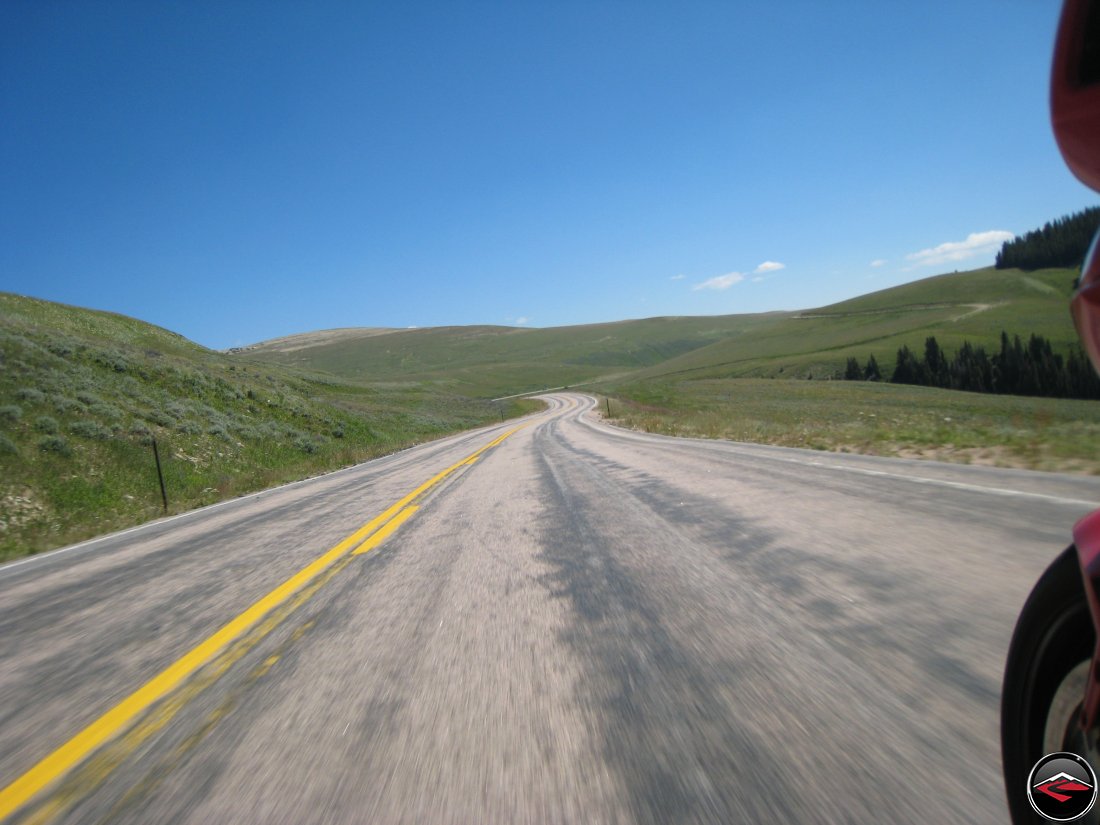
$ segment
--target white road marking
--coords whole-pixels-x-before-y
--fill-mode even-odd
[[[891,478],[923,485],[936,486],[1005,497],[1037,499],[1070,506],[1095,508],[1100,504],[1100,500],[1086,500],[1027,491],[1015,490],[920,476],[843,465],[812,459],[768,454],[764,452],[746,451],[745,455],[760,459],[877,477]],[[584,417],[583,413],[594,407],[594,399],[593,405],[581,410],[577,418],[582,423],[596,430],[623,438],[645,441],[663,440],[667,439],[689,446],[704,444],[708,446],[719,444],[728,452],[737,452],[737,444],[706,439],[689,439],[681,437],[636,433],[604,423],[596,423]],[[777,450],[784,448],[772,447]]]
[[[156,529],[181,519],[194,518],[214,510],[306,484],[322,478],[330,478],[362,469],[367,465],[381,466],[397,457],[423,446],[434,445],[443,448],[449,447],[465,438],[501,429],[506,425],[498,423],[414,445],[350,466],[308,477],[274,487],[268,488],[144,523],[128,528],[96,537],[68,546],[36,554],[0,564],[0,578],[25,565],[42,564],[62,554],[89,550],[97,544],[141,531]]]
[[[811,460],[806,461],[776,456],[763,456],[767,459],[871,476],[884,477],[908,481],[919,484],[938,486],[1007,497],[1017,497],[1038,499],[1077,506],[1082,505],[1095,508],[1100,502],[1093,500],[1083,500],[1033,492],[1007,489],[927,477],[906,475],[877,470],[839,465]]]

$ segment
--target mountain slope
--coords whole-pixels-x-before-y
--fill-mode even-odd
[[[161,500],[152,451],[152,438],[158,442],[172,512],[360,461],[442,434],[499,419],[525,407],[493,405],[418,387],[374,388],[272,364],[249,364],[204,348],[176,334],[128,317],[0,293],[0,559],[47,548],[146,520],[161,513]]]
[[[408,330],[333,330],[291,336],[229,353],[210,351],[172,332],[131,318],[0,293],[0,558],[64,543],[158,515],[160,499],[151,452],[152,438],[160,442],[171,509],[178,510],[361,460],[426,438],[518,413],[523,408],[474,401],[562,385],[604,386],[648,404],[659,396],[693,397],[691,384],[707,395],[707,379],[760,376],[832,377],[851,356],[863,361],[873,354],[888,375],[901,344],[919,351],[930,334],[951,351],[965,339],[994,349],[1000,332],[1044,335],[1060,350],[1077,340],[1066,309],[1075,273],[1069,270],[1017,271],[987,269],[928,278],[815,310],[750,315],[657,318],[547,329],[482,326]],[[724,399],[734,391],[724,384],[712,392]]]
[[[828,377],[842,369],[847,357],[855,357],[863,364],[872,353],[888,375],[893,368],[896,352],[903,344],[921,352],[925,338],[934,335],[941,346],[953,352],[965,341],[996,350],[1002,330],[1025,337],[1034,332],[1045,336],[1061,351],[1078,341],[1067,309],[1076,271],[1059,269],[1028,272],[990,268],[929,278],[880,291],[826,307],[789,314],[754,330],[752,335],[731,337],[635,373],[632,377],[639,380],[668,376],[687,378],[797,376]]]
[[[292,348],[267,342],[245,348],[238,356],[244,360],[272,362],[328,371],[351,380],[426,382],[472,395],[495,396],[587,381],[597,377],[654,365],[752,327],[771,316],[671,317],[542,329],[489,326],[447,327],[395,331],[384,335],[345,336],[338,340]]]
[[[872,293],[827,307],[805,311],[702,317],[668,317],[544,329],[474,326],[391,331],[387,333],[343,331],[336,341],[297,336],[247,347],[240,358],[326,370],[353,381],[424,382],[472,395],[490,397],[603,380],[645,379],[671,375],[707,377],[792,375],[826,377],[843,368],[848,355],[864,360],[873,353],[884,368],[891,369],[898,346],[922,349],[925,337],[933,335],[950,350],[967,339],[976,344],[995,345],[1001,330],[1024,335],[1042,333],[1058,348],[1068,347],[1076,338],[1066,309],[1076,272],[1069,270],[1022,271],[985,269],[933,277]]]

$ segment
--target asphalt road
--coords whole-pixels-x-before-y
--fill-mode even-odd
[[[999,772],[997,713],[1003,660],[1016,615],[1036,577],[1067,541],[1072,522],[1100,501],[1100,480],[648,436],[604,426],[585,397],[563,393],[549,397],[550,409],[494,445],[515,423],[446,439],[358,467],[0,568],[0,812],[13,822],[224,823],[494,822],[1001,823],[1008,821]]]

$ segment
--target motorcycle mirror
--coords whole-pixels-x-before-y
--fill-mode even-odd
[[[1071,171],[1090,188],[1100,191],[1100,0],[1065,0],[1057,34],[1051,78],[1051,115],[1054,134],[1063,157]]]

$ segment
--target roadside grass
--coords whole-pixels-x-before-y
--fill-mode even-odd
[[[324,375],[267,364],[243,363],[133,319],[0,294],[0,561],[31,554],[146,521],[163,513],[152,450],[155,437],[163,465],[170,514],[357,463],[450,433],[521,415],[542,406],[526,398],[494,403],[407,384],[382,387],[355,384]]]
[[[416,330],[343,330],[294,336],[232,353],[213,352],[169,331],[123,316],[0,293],[0,560],[51,548],[156,517],[162,511],[150,445],[154,437],[161,448],[171,513],[344,466],[427,440],[536,409],[540,403],[520,398],[498,403],[486,399],[551,387],[605,388],[616,400],[613,417],[636,429],[806,447],[1088,473],[1100,473],[1100,405],[1094,402],[1006,397],[857,382],[788,380],[834,376],[851,356],[863,364],[872,353],[887,375],[902,343],[919,352],[928,334],[952,352],[965,340],[995,350],[1000,332],[1044,335],[1061,352],[1076,340],[1066,309],[1074,271],[1050,270],[1028,273],[990,269],[936,276],[814,310],[747,315],[657,318],[558,328],[457,327]]]
[[[657,433],[889,456],[917,457],[962,463],[1100,475],[1100,402],[981,394],[874,382],[822,381],[769,379],[715,379],[672,382],[650,381],[604,388],[610,397],[612,422],[628,428]],[[606,402],[601,398],[600,411],[606,410]]]

